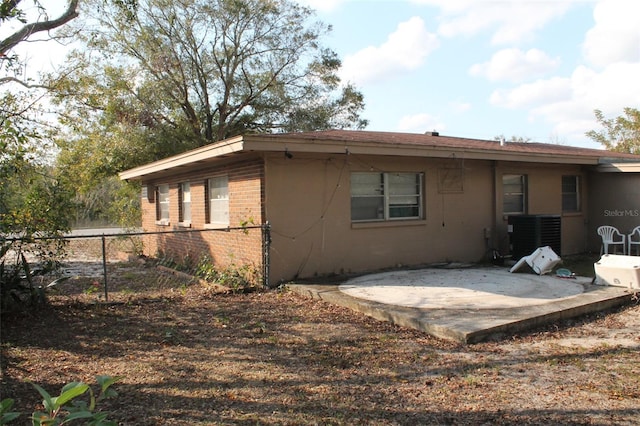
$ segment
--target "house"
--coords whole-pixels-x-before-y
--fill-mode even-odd
[[[469,262],[482,261],[491,250],[506,255],[513,251],[513,222],[517,217],[552,218],[560,256],[600,250],[596,229],[601,224],[618,225],[625,231],[640,223],[639,173],[640,156],[552,144],[489,141],[443,136],[435,132],[416,134],[364,131],[333,130],[301,133],[235,136],[185,153],[122,172],[120,178],[142,182],[142,227],[151,232],[188,230],[201,232],[158,233],[146,236],[145,251],[150,255],[160,252],[193,259],[205,253],[221,265],[254,265],[259,268],[268,260],[270,284],[319,275],[361,272],[401,266],[450,261]],[[246,232],[205,232],[211,230],[270,223],[271,245],[264,254],[261,232],[251,229]]]

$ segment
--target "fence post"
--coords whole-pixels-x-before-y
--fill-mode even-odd
[[[104,290],[105,302],[109,301],[108,300],[108,295],[107,274],[106,253],[106,239],[104,233],[101,238],[102,240],[102,258],[103,264],[104,286]]]
[[[263,283],[263,287],[268,288],[269,286],[270,259],[270,247],[271,243],[270,226],[268,220],[262,227],[262,244],[263,270],[262,277]]]

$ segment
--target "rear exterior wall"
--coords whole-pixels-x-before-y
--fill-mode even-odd
[[[266,158],[266,213],[272,227],[271,278],[285,281],[298,277],[303,278],[329,274],[356,273],[394,267],[446,261],[480,261],[487,250],[485,230],[491,229],[493,223],[491,166],[488,161],[464,161],[455,158],[443,159],[405,157],[388,157],[350,154],[326,156],[297,153],[290,159],[277,155]],[[423,219],[374,222],[351,222],[351,173],[369,171],[423,173]]]
[[[583,253],[587,250],[587,227],[589,207],[589,175],[578,165],[540,164],[509,162],[496,162],[495,166],[496,190],[496,235],[498,239],[495,245],[502,253],[509,253],[508,215],[504,215],[502,177],[506,175],[525,175],[527,180],[526,197],[526,214],[533,215],[559,215],[561,219],[561,240],[562,252],[557,255],[569,255]],[[576,176],[580,177],[579,194],[579,211],[564,212],[562,205],[562,176]]]
[[[386,157],[369,155],[322,155],[294,153],[292,159],[276,154],[266,157],[266,191],[265,212],[272,227],[271,280],[286,280],[330,274],[358,273],[402,266],[450,262],[476,262],[486,260],[489,249],[498,249],[504,256],[510,253],[507,217],[503,212],[502,176],[506,174],[523,174],[527,176],[526,214],[552,214],[561,216],[563,255],[584,252],[586,244],[587,179],[581,167],[572,165],[521,163],[449,158]],[[351,217],[350,177],[352,172],[418,172],[424,174],[423,219],[368,222],[352,222]],[[580,212],[562,212],[562,179],[564,175],[580,176]]]

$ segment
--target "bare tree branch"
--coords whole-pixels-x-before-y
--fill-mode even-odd
[[[77,10],[79,0],[70,0],[69,4],[66,10],[59,18],[52,20],[47,20],[40,22],[29,23],[13,34],[0,42],[0,57],[6,56],[6,53],[20,43],[25,40],[33,34],[40,32],[52,30],[65,24],[78,16],[79,14]],[[14,8],[18,1],[14,1]]]
[[[14,77],[8,76],[9,77],[4,77],[0,78],[0,86],[7,83],[11,83],[11,82],[19,84],[28,89],[35,88],[49,89],[52,88],[48,85],[34,84],[30,84],[20,79]]]

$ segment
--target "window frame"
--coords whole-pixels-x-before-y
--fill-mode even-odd
[[[229,180],[228,175],[222,175],[209,178],[205,181],[206,186],[205,197],[206,213],[205,226],[214,228],[229,227],[230,221],[229,198]],[[221,211],[224,216],[226,216],[226,220],[222,221],[216,220],[215,222],[213,219],[214,214],[217,210]],[[213,191],[216,189],[225,188],[225,190],[221,198],[213,198]],[[217,182],[224,182],[224,186],[220,186],[212,185]],[[221,209],[213,207],[220,205],[224,207]]]
[[[179,225],[181,226],[190,227],[192,219],[191,202],[191,185],[189,181],[181,182],[178,187],[179,191],[178,190]]]
[[[582,211],[581,188],[581,175],[563,175],[561,182],[561,205],[563,213],[579,213]],[[572,191],[565,191],[565,179],[571,178],[574,187]],[[571,201],[570,202],[575,205],[570,208],[565,207],[567,201]]]
[[[424,172],[362,172],[351,172],[350,183],[351,218],[352,223],[390,222],[424,220],[424,202],[425,198],[424,189]],[[378,200],[378,202],[369,206],[377,209],[377,217],[357,218],[355,214],[357,206],[354,205],[354,200],[366,200]],[[394,189],[393,176],[411,175],[415,182],[408,186],[415,186],[417,193],[413,192],[409,193],[405,192],[397,185]],[[353,193],[358,183],[354,180],[358,175],[372,177],[371,182],[375,187],[367,188],[360,184],[359,193]],[[394,209],[417,209],[417,215],[393,215]],[[415,202],[405,202],[412,198],[416,198]],[[401,193],[393,193],[399,189]]]
[[[527,214],[528,208],[528,175],[524,174],[517,174],[507,173],[502,175],[502,181],[503,215],[508,215]],[[516,192],[506,190],[506,185],[505,178],[513,178],[515,177],[519,178],[521,190]],[[507,205],[507,197],[513,197],[517,196],[521,197],[521,201],[520,210],[513,210],[511,211],[506,209]]]
[[[160,184],[155,187],[156,197],[156,224],[161,225],[170,225],[170,184]]]

